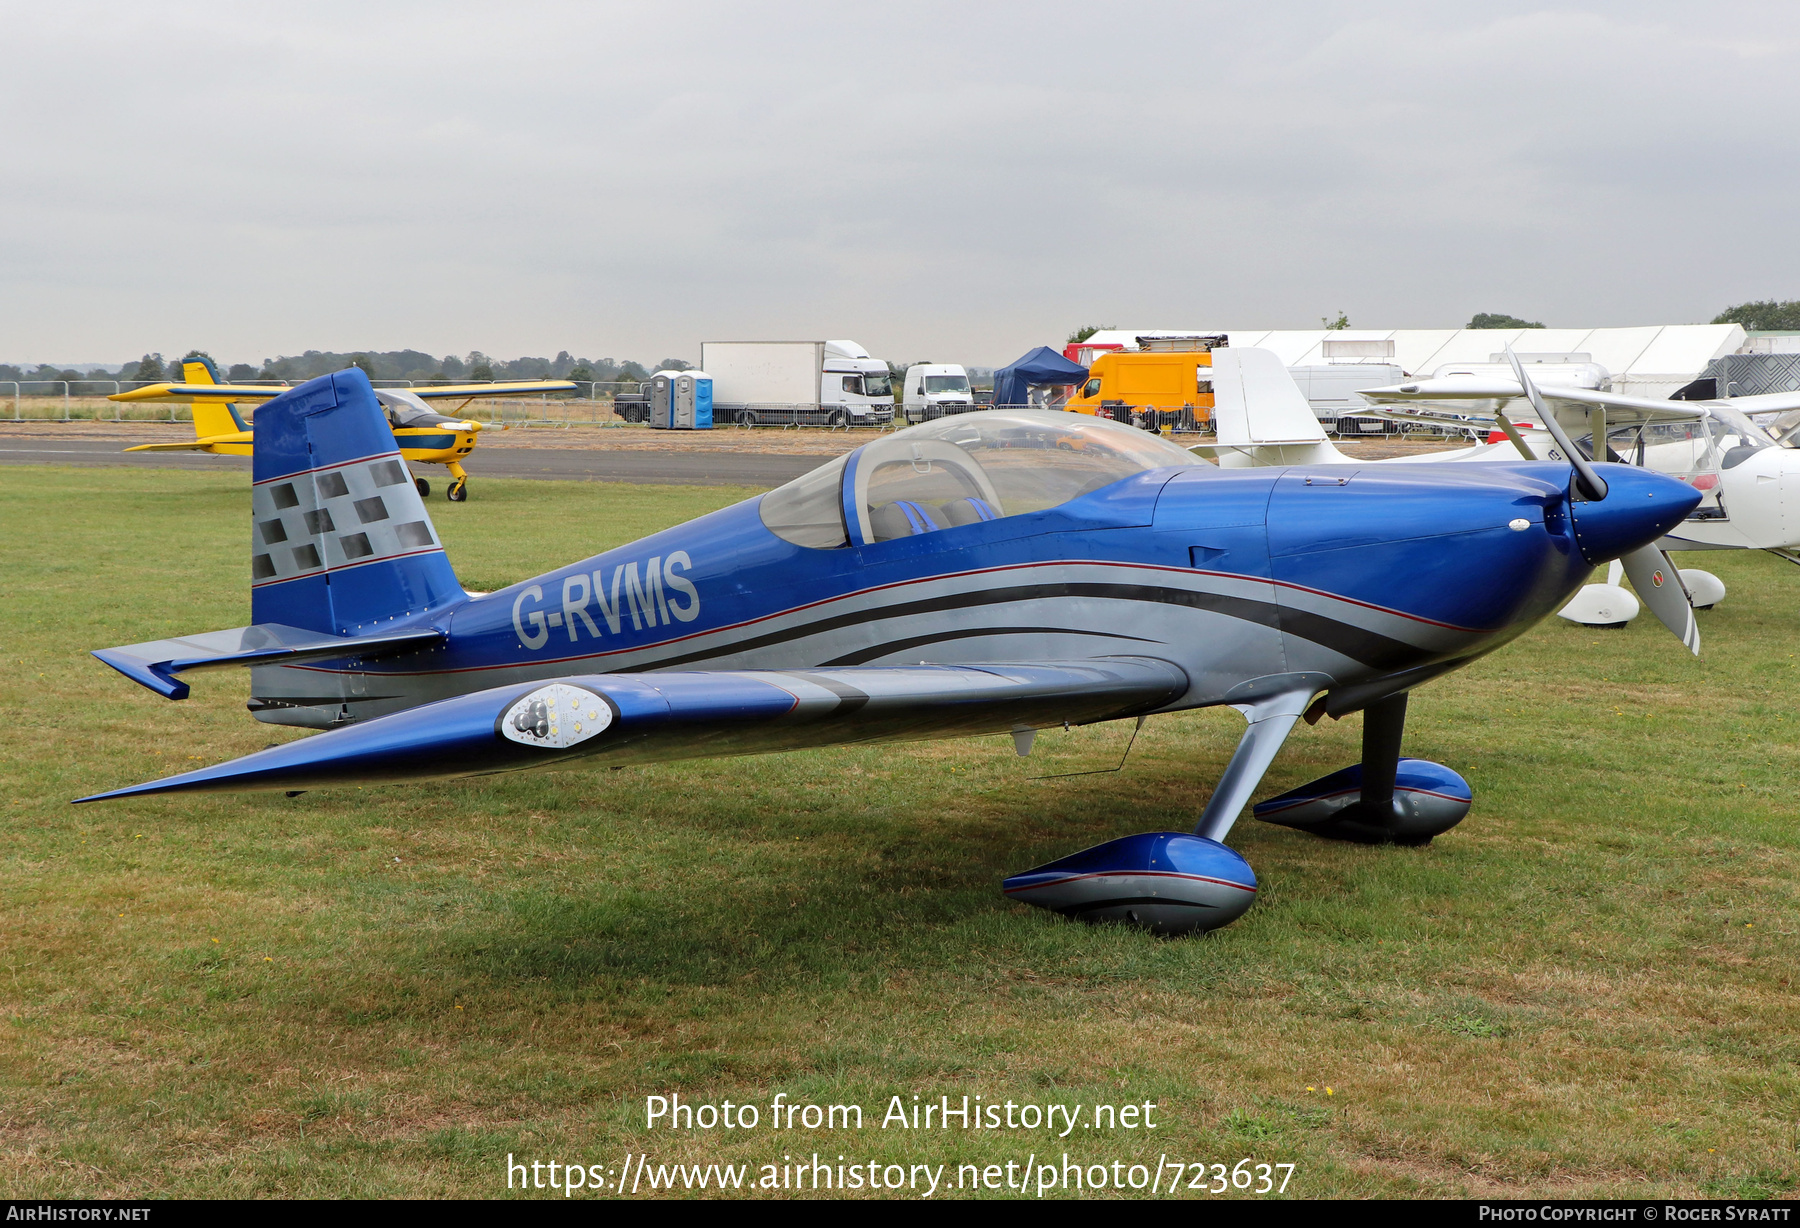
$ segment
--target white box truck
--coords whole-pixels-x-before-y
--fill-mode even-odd
[[[887,363],[872,358],[854,341],[806,341],[708,342],[702,344],[701,366],[714,380],[714,422],[746,425],[799,423],[837,426],[885,424],[893,420],[894,402]]]

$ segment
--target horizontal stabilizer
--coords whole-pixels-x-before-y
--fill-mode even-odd
[[[502,687],[442,700],[257,752],[227,763],[81,799],[87,801],[178,791],[294,790],[333,785],[442,779],[539,768],[588,757],[608,766],[729,755],[745,755],[859,742],[917,740],[1099,721],[1152,712],[1185,694],[1190,683],[1181,668],[1155,658],[1123,657],[1079,661],[958,666],[863,667],[788,671],[724,671],[586,675]]]
[[[1216,458],[1223,468],[1266,466],[1313,465],[1355,463],[1354,459],[1345,455],[1327,441],[1278,444],[1237,445],[1225,444],[1196,444],[1188,446],[1188,450],[1198,455]]]
[[[173,676],[189,670],[271,664],[294,664],[302,661],[339,658],[367,658],[432,646],[445,637],[433,627],[356,636],[339,636],[277,624],[257,625],[95,651],[94,656],[136,682],[172,701],[187,698],[190,687]]]
[[[220,443],[234,443],[249,442],[248,436],[233,435],[228,437],[210,437],[174,443],[158,443],[138,445],[126,448],[124,452],[152,452],[205,451]]]

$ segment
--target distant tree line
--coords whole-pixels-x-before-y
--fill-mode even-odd
[[[1728,308],[1712,320],[1714,324],[1735,323],[1751,331],[1800,331],[1800,300],[1779,301],[1763,300],[1740,304]]]
[[[642,381],[651,370],[633,360],[578,358],[563,350],[555,358],[523,357],[504,361],[475,350],[464,356],[448,355],[437,357],[417,350],[344,352],[309,351],[299,355],[266,359],[260,364],[215,364],[226,381],[283,380],[294,383],[355,366],[376,380],[472,382],[552,378],[588,382]],[[122,382],[180,380],[182,362],[197,358],[212,358],[205,351],[191,350],[180,358],[165,360],[161,353],[149,353],[116,369],[105,368],[84,372],[41,364],[33,368],[0,363],[0,380],[41,381],[117,380]],[[655,368],[687,369],[692,365],[681,359],[666,359]]]
[[[1464,328],[1477,330],[1488,329],[1543,329],[1547,327],[1541,322],[1534,322],[1504,313],[1476,313]]]

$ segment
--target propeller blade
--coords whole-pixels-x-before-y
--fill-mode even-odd
[[[1625,572],[1644,605],[1698,657],[1700,653],[1700,638],[1690,596],[1679,573],[1659,546],[1651,543],[1623,556],[1621,560]]]
[[[1506,347],[1506,355],[1522,388],[1539,419],[1554,437],[1577,474],[1580,485],[1590,501],[1602,501],[1607,495],[1607,484],[1575,447],[1561,424],[1549,410],[1535,385],[1526,374],[1523,365],[1508,343]]]

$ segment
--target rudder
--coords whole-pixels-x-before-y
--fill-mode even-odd
[[[235,404],[197,398],[190,406],[197,439],[246,431],[251,428],[240,415]],[[189,385],[217,385],[223,383],[212,360],[202,357],[182,360],[182,382]]]
[[[1331,464],[1349,461],[1328,440],[1323,427],[1286,367],[1272,351],[1252,347],[1220,349],[1213,352],[1213,370],[1215,442],[1221,467],[1244,467],[1254,465]]]
[[[1215,420],[1219,443],[1247,446],[1270,444],[1325,442],[1327,437],[1319,421],[1280,359],[1271,351],[1251,348],[1221,350],[1214,353]]]
[[[266,402],[256,413],[252,500],[252,620],[349,636],[465,600],[366,374],[354,368],[313,379]]]

